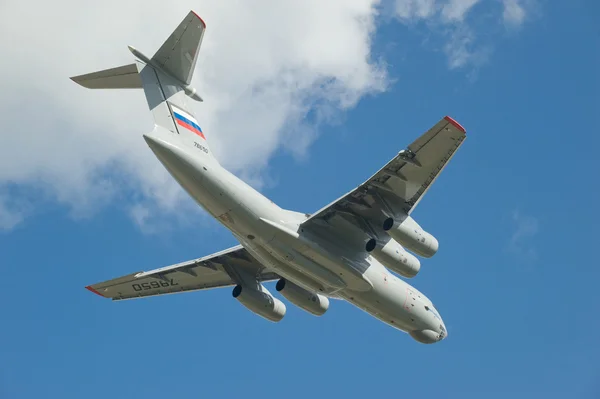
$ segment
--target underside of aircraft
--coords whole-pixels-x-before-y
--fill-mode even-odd
[[[290,302],[313,315],[320,316],[327,312],[332,298],[345,300],[393,327],[408,333],[420,343],[436,343],[447,337],[448,333],[440,315],[427,297],[398,276],[410,279],[419,273],[421,266],[420,258],[430,258],[439,250],[438,240],[411,217],[412,212],[467,137],[465,129],[449,116],[444,117],[363,183],[313,214],[309,214],[283,209],[222,167],[212,154],[207,139],[209,135],[203,131],[190,106],[191,100],[204,101],[191,83],[206,25],[196,13],[190,12],[151,58],[131,46],[130,50],[136,59],[134,63],[70,78],[77,83],[90,89],[143,89],[155,123],[153,131],[142,135],[148,146],[173,177],[195,201],[233,234],[240,245],[203,257],[149,271],[141,271],[85,287],[90,291],[114,301],[232,286],[232,296],[250,310],[270,321],[279,322],[286,314],[286,305],[267,290],[263,283],[276,280],[275,289]]]

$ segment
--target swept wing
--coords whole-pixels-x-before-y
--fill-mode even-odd
[[[254,276],[258,282],[270,281],[280,278],[277,274],[268,271],[240,245],[239,245],[223,251],[204,257],[164,267],[146,272],[142,271],[88,286],[87,289],[101,296],[115,300],[120,300],[216,288],[237,285],[246,276]]]
[[[348,221],[373,236],[379,236],[381,232],[378,222],[385,217],[392,217],[402,213],[409,216],[466,138],[466,130],[453,119],[446,116],[406,148],[400,152],[373,176],[353,190],[316,212],[303,222],[304,227],[318,229],[318,226],[331,227],[337,225],[341,231]]]

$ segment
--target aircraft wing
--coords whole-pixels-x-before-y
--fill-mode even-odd
[[[466,132],[464,128],[450,117],[446,116],[405,149],[401,151],[390,161],[369,179],[355,189],[313,214],[303,222],[303,226],[309,226],[314,224],[327,225],[333,216],[339,215],[357,225],[367,232],[373,230],[368,224],[369,217],[384,214],[391,216],[400,212],[410,215],[424,195],[461,145],[466,137]]]
[[[242,246],[238,245],[223,251],[204,257],[149,271],[142,271],[88,286],[87,289],[101,296],[115,300],[129,299],[199,290],[236,285],[244,274],[256,277],[257,282],[277,280],[278,275],[267,270],[246,251]]]

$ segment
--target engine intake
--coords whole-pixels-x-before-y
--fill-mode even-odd
[[[263,291],[260,291],[248,288],[241,285],[236,285],[232,292],[233,297],[237,299],[240,303],[253,312],[266,319],[275,322],[279,322],[284,316],[286,312],[286,306],[278,299],[273,297],[265,287],[260,286]]]
[[[369,253],[382,264],[393,271],[405,277],[410,278],[416,276],[420,269],[420,261],[413,255],[404,250],[404,249],[399,243],[392,239],[390,239],[387,243],[383,243],[374,239],[371,239],[366,242],[365,249]]]
[[[286,298],[295,305],[308,312],[316,316],[321,316],[326,312],[329,306],[329,299],[322,295],[311,292],[283,278],[276,283],[276,290],[282,294]]]
[[[387,218],[383,223],[383,230],[387,232],[390,236],[410,250],[421,256],[428,258],[432,257],[439,250],[439,243],[435,237],[421,228],[411,217],[408,217],[404,220],[399,222],[391,218]]]

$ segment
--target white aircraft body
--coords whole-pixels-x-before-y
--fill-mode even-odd
[[[363,184],[311,215],[283,209],[222,167],[211,153],[205,135],[188,104],[189,98],[203,101],[190,84],[206,25],[194,12],[190,12],[153,57],[149,58],[133,47],[128,47],[136,57],[135,63],[71,78],[86,88],[142,88],[155,121],[154,131],[143,135],[147,144],[167,170],[197,203],[233,233],[241,245],[204,257],[146,272],[142,271],[86,287],[96,294],[115,300],[137,298],[229,286],[233,286],[233,297],[250,310],[270,321],[279,322],[286,314],[286,306],[261,284],[278,279],[276,290],[293,304],[314,315],[324,315],[332,298],[345,300],[391,326],[408,333],[420,343],[435,343],[447,337],[446,327],[435,307],[427,297],[393,273],[410,279],[420,271],[420,260],[404,248],[422,257],[431,257],[438,251],[438,240],[421,227],[410,215],[425,193],[465,139],[465,129],[449,117],[445,117],[395,157]]]

